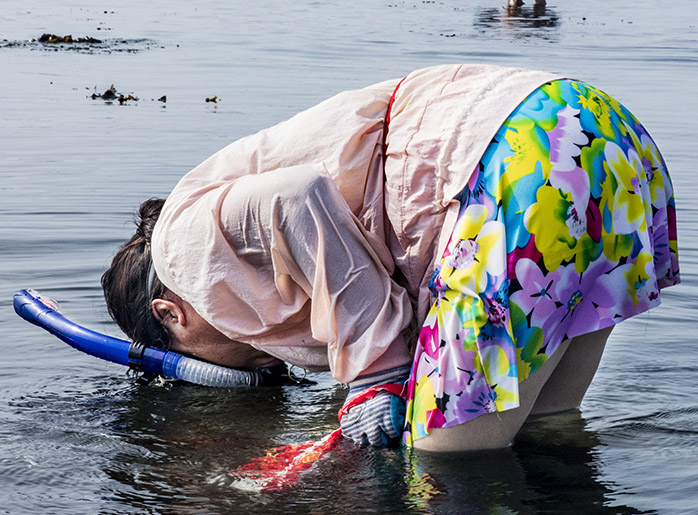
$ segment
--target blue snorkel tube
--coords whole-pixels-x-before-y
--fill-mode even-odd
[[[57,303],[32,290],[23,289],[14,294],[13,305],[17,314],[25,320],[46,330],[71,346],[90,355],[137,370],[168,378],[177,379],[201,385],[220,387],[258,386],[273,376],[270,368],[261,371],[246,371],[229,368],[205,362],[170,351],[142,345],[106,335],[83,327],[69,320],[61,314]]]

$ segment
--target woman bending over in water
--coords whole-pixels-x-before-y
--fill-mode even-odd
[[[230,367],[255,368],[283,361],[310,370],[329,370],[337,381],[350,385],[348,400],[377,384],[405,384],[406,404],[398,391],[382,391],[349,410],[340,421],[344,435],[358,443],[387,444],[400,440],[417,448],[442,452],[506,447],[530,414],[552,413],[578,407],[594,375],[613,325],[660,304],[660,289],[679,282],[674,197],[664,161],[647,131],[621,103],[590,85],[541,72],[481,65],[445,65],[415,71],[404,78],[342,93],[271,128],[232,143],[184,176],[167,199],[144,202],[137,234],[119,250],[102,280],[109,311],[125,333],[135,341],[171,349]]]

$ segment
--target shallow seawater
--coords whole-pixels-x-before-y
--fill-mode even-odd
[[[698,31],[693,2],[550,2],[544,10],[528,5],[509,12],[502,1],[266,2],[118,2],[118,6],[77,0],[62,2],[6,0],[0,30],[0,286],[0,513],[364,513],[693,513],[698,499],[698,276],[698,182],[693,178],[697,133]],[[179,385],[140,387],[120,367],[85,356],[16,317],[10,305],[13,291],[30,286],[60,301],[67,315],[88,327],[118,335],[105,310],[98,279],[118,245],[131,235],[133,211],[144,198],[166,195],[184,173],[230,141],[277,122],[337,92],[404,75],[414,68],[448,62],[478,62],[548,69],[590,82],[621,99],[650,130],[668,163],[676,189],[683,284],[665,291],[662,306],[615,329],[597,376],[580,411],[531,421],[510,450],[444,458],[395,450],[359,449],[345,443],[314,465],[292,489],[265,493],[238,489],[228,472],[275,446],[322,437],[333,430],[345,391],[326,374],[311,374],[315,385],[251,390],[219,390]],[[102,39],[100,46],[43,44],[33,41],[45,33]],[[92,97],[113,85],[118,92],[138,98],[122,103]]]

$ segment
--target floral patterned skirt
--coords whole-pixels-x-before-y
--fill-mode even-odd
[[[431,429],[458,425],[485,413],[516,408],[519,404],[519,384],[548,360],[564,340],[610,326],[660,304],[659,289],[679,282],[675,209],[672,186],[665,164],[651,136],[626,108],[605,93],[578,81],[558,80],[538,88],[510,115],[489,145],[469,183],[458,196],[461,206],[455,227],[430,284],[433,303],[421,330],[409,384],[405,444],[428,434]]]

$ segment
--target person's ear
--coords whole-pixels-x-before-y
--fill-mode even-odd
[[[152,312],[155,318],[164,326],[169,329],[174,325],[186,326],[186,318],[183,310],[177,303],[166,299],[157,298],[152,301],[151,306]]]

